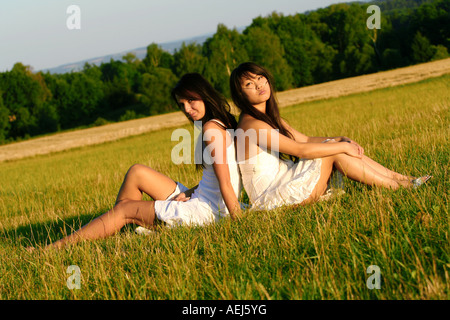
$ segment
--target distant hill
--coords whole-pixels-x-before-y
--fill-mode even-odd
[[[140,59],[145,58],[147,50],[147,46],[138,48],[104,56],[93,58],[72,63],[65,64],[57,67],[44,69],[39,71],[45,72],[49,72],[52,74],[58,74],[65,73],[73,71],[78,71],[82,70],[85,63],[96,65],[100,65],[101,63],[105,63],[110,62],[111,59],[116,60],[122,60],[122,57],[127,53],[132,52]],[[198,44],[203,44],[206,40],[208,38],[214,35],[214,33],[204,35],[195,37],[187,39],[164,43],[158,44],[162,49],[172,54],[176,51],[175,50],[181,47],[183,42],[186,44],[189,44],[195,42]]]

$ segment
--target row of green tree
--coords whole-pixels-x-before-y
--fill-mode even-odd
[[[170,98],[170,90],[182,74],[189,72],[201,72],[220,92],[229,97],[228,79],[232,69],[243,61],[252,61],[262,64],[273,73],[278,91],[315,84],[327,81],[401,67],[447,57],[450,46],[450,0],[393,0],[372,2],[381,8],[381,29],[368,29],[365,23],[371,14],[366,11],[369,3],[344,3],[302,14],[284,16],[275,12],[269,16],[256,18],[242,33],[219,24],[216,33],[201,44],[184,44],[172,54],[164,51],[156,44],[149,44],[145,58],[141,60],[130,52],[120,60],[112,60],[99,66],[86,64],[82,71],[63,74],[54,74],[32,71],[31,67],[18,63],[8,72],[0,73],[0,144],[33,136],[82,126],[99,125],[112,121],[120,121],[177,110]]]

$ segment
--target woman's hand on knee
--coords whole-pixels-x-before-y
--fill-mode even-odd
[[[363,155],[363,150],[358,144],[354,143],[347,143],[345,147],[345,154],[347,154],[347,155],[361,159]]]
[[[351,139],[347,137],[343,136],[341,138],[340,136],[340,141],[338,142],[346,142],[352,144],[353,144],[358,147],[359,151],[358,151],[361,155],[361,157],[364,153],[364,151],[363,147],[361,147],[358,143]]]
[[[180,201],[184,202],[189,200],[190,198],[191,197],[186,197],[185,193],[183,192],[179,194],[170,199],[172,201]]]

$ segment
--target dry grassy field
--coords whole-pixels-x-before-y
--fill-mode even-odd
[[[97,144],[143,133],[186,124],[187,120],[181,112],[174,112],[145,118],[106,125],[97,127],[61,133],[10,144],[0,147],[0,162],[56,152],[84,146]],[[284,107],[306,102],[343,96],[351,94],[416,82],[429,78],[436,77],[450,73],[450,58],[403,68],[345,79],[279,92],[277,95],[280,106]]]

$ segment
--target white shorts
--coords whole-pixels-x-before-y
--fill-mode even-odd
[[[187,201],[170,201],[171,198],[180,193],[188,190],[189,189],[177,181],[177,186],[174,192],[164,200],[157,200],[154,205],[156,217],[160,220],[165,222],[168,226],[187,225],[205,225],[216,221],[217,217],[213,212],[210,206],[205,202],[197,198],[192,198]]]

